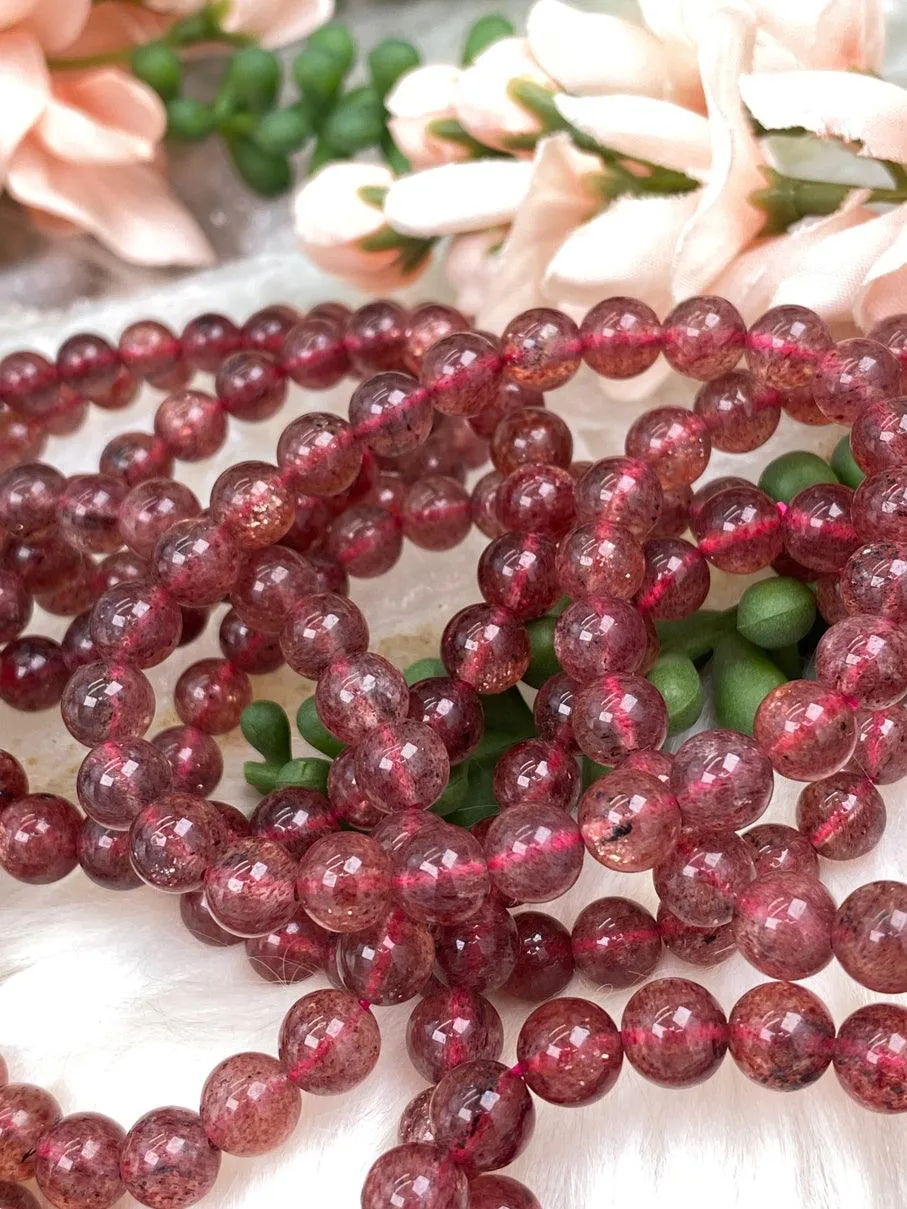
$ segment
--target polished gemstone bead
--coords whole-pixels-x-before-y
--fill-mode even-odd
[[[676,306],[665,319],[663,325],[664,356],[666,360],[674,369],[688,377],[704,381],[715,378],[733,369],[743,353],[746,341],[746,326],[740,314],[732,304],[723,298],[707,295],[688,298]]]
[[[850,450],[857,465],[868,475],[901,465],[907,460],[907,397],[877,399],[861,410],[853,422],[850,437]]]
[[[907,621],[907,549],[889,542],[873,542],[857,549],[850,558],[841,574],[841,596],[848,613],[876,614],[900,623]]]
[[[524,386],[508,378],[504,378],[500,383],[496,395],[485,403],[482,410],[468,418],[468,424],[475,434],[485,440],[490,440],[500,420],[512,410],[524,408],[544,408],[546,399],[542,392],[533,388]]]
[[[694,405],[694,411],[704,422],[708,430],[713,448],[728,453],[747,453],[760,447],[774,434],[780,419],[780,405],[777,393],[762,385],[752,373],[742,370],[733,370],[715,377],[699,389]]]
[[[899,1005],[881,1003],[864,1006],[853,1013],[840,1025],[835,1043],[833,1060],[835,1072],[845,1091],[860,1105],[873,1111],[885,1113],[907,1112],[907,1009]]]
[[[17,465],[0,476],[0,528],[10,535],[24,537],[51,529],[55,525],[58,504],[66,484],[64,476],[51,466],[36,462]]]
[[[681,538],[652,538],[643,547],[645,562],[643,578],[634,600],[636,607],[654,618],[666,620],[690,617],[703,603],[710,589],[710,573],[708,564],[703,554],[696,546]]]
[[[703,927],[686,924],[661,902],[656,917],[659,934],[664,945],[673,955],[690,964],[706,967],[718,964],[726,960],[737,952],[732,923]]]
[[[754,723],[754,738],[771,761],[776,772],[793,780],[808,781],[820,780],[843,767],[853,754],[856,741],[856,726],[853,713],[845,698],[839,693],[814,682],[794,680],[773,689],[760,704]]]
[[[436,1083],[450,1071],[463,1063],[481,1059],[498,1060],[503,1046],[503,1026],[499,1013],[489,1001],[473,991],[461,987],[434,991],[421,1000],[409,1017],[406,1032],[407,1053],[418,1073],[431,1083]]]
[[[535,1109],[524,1079],[497,1061],[478,1059],[457,1066],[437,1084],[430,1103],[430,1119],[436,1142],[469,1177],[483,1171],[496,1170],[511,1163],[528,1145],[535,1125]]]
[[[585,684],[611,673],[631,673],[639,667],[646,649],[646,635],[644,622],[638,611],[624,600],[602,596],[572,604],[558,617],[554,632],[554,648],[558,661],[565,672],[578,683]]]
[[[99,594],[121,584],[143,580],[147,580],[149,572],[149,564],[147,559],[130,550],[122,549],[105,557],[95,568],[95,581],[96,589]]]
[[[403,531],[401,518],[373,504],[350,507],[334,520],[328,533],[326,546],[327,552],[337,559],[349,575],[359,578],[373,578],[384,574],[396,564],[402,551]]]
[[[164,589],[149,580],[134,580],[120,583],[106,590],[95,603],[90,624],[91,637],[100,657],[107,659],[119,659],[141,669],[161,664],[176,648],[182,629],[182,617],[178,604]]]
[[[326,796],[314,790],[298,786],[288,786],[271,792],[262,798],[251,817],[252,830],[259,838],[279,844],[297,861],[313,843],[338,829],[336,816]]]
[[[313,313],[290,329],[285,337],[278,355],[279,364],[292,380],[307,390],[322,390],[330,388],[340,382],[349,370],[349,355],[344,345],[342,333],[342,324],[326,317],[317,316]]]
[[[441,655],[449,675],[463,680],[483,695],[502,692],[518,683],[529,665],[530,655],[529,639],[523,624],[507,610],[492,605],[476,604],[461,610],[448,622],[441,639]]]
[[[427,823],[408,838],[394,855],[394,883],[397,900],[410,917],[425,923],[448,925],[460,922],[475,914],[487,897],[491,886],[483,850],[478,840],[467,830],[436,820]]]
[[[57,372],[60,380],[83,395],[90,397],[97,391],[103,391],[111,386],[116,379],[119,366],[118,354],[102,336],[92,333],[79,333],[68,338],[60,346],[56,360]]]
[[[703,731],[685,741],[675,753],[671,774],[671,789],[676,798],[685,825],[738,831],[752,823],[764,813],[770,803],[774,787],[774,777],[771,764],[755,742],[747,736],[734,731],[718,729]]]
[[[851,517],[854,494],[851,489],[842,485],[820,483],[807,488],[794,497],[783,518],[783,531],[785,551],[800,563],[814,571],[827,573],[840,571],[859,545],[859,538]]]
[[[889,880],[871,882],[857,888],[842,903],[835,918],[832,934],[833,954],[850,976],[862,986],[886,994],[898,994],[907,990],[907,886],[902,882]]]
[[[227,419],[225,410],[220,402],[207,394],[189,390],[170,394],[158,407],[154,421],[154,433],[163,441],[173,456],[181,461],[196,462],[212,456],[222,447],[227,435]]]
[[[890,541],[904,544],[907,540],[907,467],[901,465],[888,469],[882,470],[864,479],[853,498],[852,509],[853,524],[860,537],[868,541]]]
[[[302,909],[298,909],[289,921],[265,934],[247,939],[245,949],[250,965],[257,975],[266,981],[283,984],[294,984],[305,980],[326,967],[330,934],[313,922]]]
[[[483,334],[470,331],[459,331],[443,337],[424,353],[421,366],[421,380],[437,410],[445,415],[454,416],[477,417],[483,414],[486,408],[495,406],[501,390],[503,363],[501,355],[493,342]]]
[[[197,369],[207,372],[216,372],[224,359],[241,346],[241,333],[230,318],[215,312],[209,312],[195,317],[184,328],[181,335],[182,352],[187,361]]]
[[[576,998],[552,999],[533,1011],[522,1025],[517,1042],[517,1059],[524,1072],[524,1078],[530,1090],[548,1102],[566,1106],[582,1106],[595,1102],[613,1087],[620,1072],[623,1054],[620,1032],[608,1014],[592,1002]]]
[[[71,546],[83,553],[107,553],[117,549],[121,543],[118,520],[119,509],[127,494],[127,487],[121,480],[100,474],[76,475],[69,480],[59,499],[57,518],[61,535]]]
[[[211,489],[210,502],[210,514],[215,523],[222,525],[243,550],[258,550],[280,540],[289,530],[296,517],[295,495],[283,480],[282,474],[275,466],[259,461],[242,461],[225,470],[217,479]]]
[[[841,573],[832,573],[820,576],[814,580],[815,572],[807,571],[801,582],[814,582],[815,586],[816,604],[819,614],[828,625],[833,625],[842,620],[849,614],[843,598]],[[777,563],[772,565],[777,569]]]
[[[66,670],[69,675],[77,668],[97,660],[98,655],[90,634],[91,608],[73,618],[61,641],[61,646]],[[59,691],[62,693],[62,683]]]
[[[897,357],[882,344],[872,339],[857,337],[840,341],[825,352],[818,363],[812,383],[813,398],[824,415],[835,423],[851,425],[866,406],[899,395],[901,384],[901,368]]]
[[[818,879],[819,871],[819,861],[815,850],[805,835],[794,828],[783,824],[759,824],[743,833],[741,838],[748,844],[754,864],[756,877],[761,877],[781,873],[794,873]]]
[[[493,538],[503,534],[504,528],[497,511],[498,489],[505,479],[496,471],[490,471],[480,478],[473,487],[470,499],[470,515],[472,523],[487,537]]]
[[[748,329],[746,343],[746,355],[749,368],[765,385],[782,390],[791,390],[811,383],[820,362],[832,345],[832,338],[823,320],[811,310],[797,305],[784,305],[770,309]]]
[[[333,414],[320,412],[308,412],[293,420],[282,432],[277,444],[277,462],[287,472],[295,491],[318,496],[332,495],[345,490],[354,482],[359,472],[362,460],[362,448],[348,422]]]
[[[363,374],[398,368],[401,364],[406,344],[408,316],[403,307],[392,301],[379,299],[359,307],[348,317],[344,329],[344,342],[354,369]]]
[[[478,567],[478,584],[484,598],[491,605],[507,609],[520,618],[536,618],[547,612],[561,594],[555,565],[556,545],[550,538],[538,534],[510,532],[495,539],[483,550]]]
[[[85,757],[79,769],[76,787],[80,804],[87,814],[105,828],[127,829],[140,810],[150,802],[169,792],[172,786],[171,768],[166,757],[154,744],[140,739],[109,740],[92,749]]]
[[[643,1077],[663,1087],[674,1088],[692,1086],[709,1078],[717,1071],[728,1047],[728,1023],[723,1011],[711,994],[699,984],[680,978],[666,978],[652,981],[635,992],[624,1009],[621,1024],[621,1035],[627,1059]]]
[[[842,771],[822,780],[807,785],[801,790],[797,804],[797,826],[820,855],[833,860],[850,860],[866,854],[878,844],[886,825],[886,811],[884,802],[872,783],[862,773]]]
[[[620,379],[637,376],[654,364],[663,346],[663,330],[654,311],[643,302],[634,298],[618,296],[601,301],[587,313],[580,328],[583,360],[602,377]]]
[[[121,334],[118,345],[118,351],[121,362],[139,376],[146,379],[171,371],[181,358],[180,341],[172,331],[161,322],[151,319],[142,319],[126,327]]]
[[[666,489],[663,494],[662,508],[659,520],[651,533],[651,538],[670,538],[679,537],[689,526],[690,507],[693,496],[692,488],[687,486]]]
[[[469,1190],[468,1209],[541,1209],[540,1203],[531,1191],[522,1184],[512,1178],[495,1174],[486,1174],[469,1181]]]
[[[155,546],[151,564],[154,577],[182,605],[197,607],[215,604],[222,600],[232,588],[240,569],[242,552],[227,532],[207,517],[178,521],[164,533]]]
[[[211,914],[203,890],[188,891],[180,896],[180,915],[182,923],[192,936],[201,943],[211,947],[222,948],[242,944],[242,938],[224,930]]]
[[[230,596],[231,603],[244,622],[261,633],[280,634],[292,609],[318,590],[317,578],[307,558],[284,546],[277,545],[250,553],[242,562]]]
[[[681,817],[674,794],[657,779],[645,773],[621,768],[593,782],[581,798],[578,819],[585,847],[597,862],[618,872],[637,872],[650,869],[670,855],[680,835]]]
[[[0,1180],[26,1181],[34,1175],[37,1157],[36,1150],[39,1141],[61,1118],[60,1106],[52,1095],[40,1087],[25,1083],[6,1083],[0,1090]]]
[[[201,888],[205,872],[227,840],[227,828],[216,808],[206,800],[186,794],[172,793],[163,796],[142,809],[132,823],[129,834],[133,867],[142,880],[157,889],[173,893],[181,893]]]
[[[301,1090],[316,1095],[331,1095],[348,1091],[363,1081],[373,1070],[380,1052],[380,1033],[374,1016],[347,991],[326,989],[312,992],[296,1001],[282,1021],[279,1038],[280,1060],[292,1083]]]
[[[635,985],[649,976],[656,967],[661,957],[662,945],[657,925],[650,913],[638,903],[622,897],[604,897],[591,902],[577,916],[571,934],[571,942],[576,969],[591,985],[603,989],[619,989]]]
[[[500,893],[519,902],[546,902],[562,896],[576,881],[582,868],[584,849],[578,826],[563,808],[556,805],[528,802],[504,810],[493,821],[484,842],[485,851],[492,882]]]
[[[224,734],[238,727],[243,710],[252,702],[252,688],[247,675],[226,659],[205,659],[191,665],[181,674],[174,688],[174,704],[178,715],[187,726],[194,727],[209,734]]]
[[[74,617],[92,605],[100,589],[98,582],[99,575],[90,556],[83,554],[71,580],[52,592],[40,595],[36,599],[36,603],[49,614],[60,616]]]
[[[708,430],[703,420],[695,413],[679,407],[660,407],[644,413],[629,428],[625,442],[625,452],[629,458],[641,460],[654,472],[663,488],[689,486],[703,473],[709,462],[711,446]]]
[[[315,697],[318,714],[323,724],[344,743],[357,743],[370,729],[383,724],[391,725],[404,719],[408,709],[408,688],[402,675],[385,659],[368,651],[331,662],[319,679]]]
[[[693,528],[700,550],[712,564],[722,570],[735,574],[751,574],[768,566],[781,554],[783,545],[782,523],[776,504],[763,492],[753,487],[731,487],[713,496],[698,511]]]
[[[211,793],[219,782],[223,773],[223,758],[217,743],[212,736],[192,726],[173,726],[152,737],[151,742],[164,756],[170,767],[174,792],[205,796]]]
[[[684,833],[674,851],[654,870],[654,886],[661,901],[685,923],[701,927],[712,927],[730,922],[739,898],[753,879],[755,871],[749,846],[730,830],[699,830]]]
[[[406,344],[403,354],[404,363],[411,372],[418,373],[421,367],[424,356],[435,343],[455,332],[463,332],[470,327],[469,321],[460,311],[449,305],[428,302],[415,307],[409,314],[406,331]]]
[[[433,823],[436,818],[432,813],[419,809],[413,809],[382,816],[370,834],[393,861],[409,839],[418,830]]]
[[[99,469],[103,474],[120,479],[131,489],[144,482],[158,477],[167,478],[173,471],[173,458],[167,444],[157,436],[140,432],[121,434],[112,438],[104,448],[99,458]],[[123,504],[120,510],[120,521],[122,533]]]
[[[419,479],[409,487],[402,502],[401,513],[404,536],[421,548],[437,551],[452,549],[465,538],[471,528],[470,497],[465,488],[453,478],[443,475],[428,475]]]
[[[729,1018],[729,1046],[732,1057],[742,1072],[754,1082],[775,1091],[797,1091],[815,1082],[825,1071],[831,1062],[835,1038],[834,1024],[825,1006],[818,997],[806,988],[790,982],[768,982],[748,990],[735,1004]]]
[[[479,694],[462,680],[445,677],[431,677],[417,682],[409,689],[409,717],[430,727],[444,744],[451,764],[459,763],[471,755],[483,736],[485,727],[484,714]]]
[[[229,414],[242,421],[262,421],[274,415],[285,404],[287,385],[285,373],[268,354],[254,350],[245,350],[226,357],[217,369],[215,379],[215,388],[217,396]]]
[[[22,581],[21,577],[10,571],[0,570],[0,644],[4,645],[19,636],[28,624],[32,614],[33,602]]]
[[[832,957],[831,933],[835,914],[835,902],[821,883],[797,874],[781,874],[755,879],[737,895],[734,923],[736,942],[740,951],[752,965],[772,978],[797,979],[807,977],[824,968]]]
[[[235,609],[231,609],[222,618],[218,633],[218,641],[222,655],[242,672],[252,675],[260,675],[274,671],[283,665],[284,659],[277,634],[265,633],[246,624]]]
[[[98,1113],[86,1112],[65,1117],[39,1139],[35,1161],[35,1178],[42,1193],[56,1209],[108,1209],[126,1193],[120,1177],[120,1155],[126,1132],[111,1119]]]
[[[572,722],[575,739],[583,753],[599,763],[615,763],[634,750],[660,747],[667,734],[667,713],[663,699],[656,688],[640,676],[614,673],[577,689],[574,697]]]
[[[516,964],[503,988],[505,993],[517,999],[532,1002],[540,1002],[560,993],[571,981],[575,967],[569,931],[559,921],[544,913],[536,911],[523,911],[514,916],[518,937],[518,948]]]
[[[220,1151],[209,1141],[200,1117],[186,1108],[164,1107],[149,1111],[135,1123],[126,1135],[121,1154],[121,1176],[128,1192],[149,1209],[181,1209],[200,1201],[214,1186],[220,1166]]]
[[[299,311],[283,303],[264,307],[252,314],[241,327],[242,346],[276,355],[280,350],[286,335],[300,319]]]
[[[604,521],[594,521],[579,526],[571,531],[561,542],[557,552],[556,573],[561,590],[575,600],[601,596],[609,596],[629,600],[641,587],[646,565],[642,547],[630,531],[622,525]]]
[[[620,763],[621,770],[642,772],[654,777],[666,785],[669,785],[673,761],[673,756],[669,753],[662,751],[644,749],[631,752]]]
[[[479,993],[485,993],[505,984],[516,965],[519,943],[516,924],[508,911],[496,901],[489,899],[468,919],[458,924],[438,927],[434,931],[436,964],[435,973],[446,986],[468,988]]]
[[[533,803],[545,806],[559,807],[568,811],[575,805],[580,793],[581,779],[578,766],[573,756],[557,743],[536,739],[527,739],[516,743],[499,759],[494,771],[493,787],[495,800],[504,808]]]
[[[69,874],[77,863],[77,846],[81,817],[69,800],[53,794],[35,793],[22,796],[5,806],[0,817],[0,867],[17,880],[32,884],[45,884],[57,881]]]
[[[318,840],[303,855],[298,868],[297,889],[300,902],[315,922],[331,931],[357,932],[376,923],[384,914],[391,888],[391,865],[384,851],[371,837],[351,832],[338,832]]]
[[[337,968],[344,985],[360,999],[382,1007],[406,1002],[421,992],[431,974],[434,957],[434,946],[431,933],[426,925],[411,919],[400,910],[390,909],[373,924],[353,934],[347,933],[341,937],[337,950]]]
[[[289,1138],[296,1126],[301,1110],[301,1097],[298,1089],[291,1083],[278,1060],[263,1053],[246,1052],[233,1055],[218,1064],[207,1078],[202,1090],[199,1113],[209,1140],[221,1151],[245,1157],[262,1154],[279,1146]]]
[[[3,568],[21,576],[24,587],[33,594],[47,593],[63,587],[70,581],[81,565],[79,555],[62,537],[56,530],[47,535],[41,534],[22,541],[12,541],[0,549]]]
[[[27,794],[29,789],[27,776],[20,762],[9,752],[0,750],[0,813],[11,803]]]
[[[466,1176],[434,1144],[408,1143],[394,1148],[379,1157],[369,1170],[363,1188],[361,1200],[362,1209],[468,1209],[468,1186]]]
[[[497,516],[503,530],[515,530],[521,532],[535,532],[558,539],[572,527],[575,517],[575,486],[573,477],[568,471],[556,466],[540,465],[523,465],[509,474],[499,486],[496,496]]]
[[[120,508],[119,519],[121,537],[131,549],[144,557],[150,557],[158,541],[171,525],[181,520],[189,520],[200,515],[200,506],[194,494],[182,484],[166,478],[152,478],[133,487],[126,496]]]
[[[296,909],[295,896],[296,862],[282,846],[258,836],[241,839],[215,856],[204,873],[204,891],[209,910],[216,922],[228,931],[244,937],[264,935],[288,923]]]
[[[424,442],[431,432],[432,420],[432,402],[429,392],[409,375],[396,372],[376,374],[358,386],[352,395],[349,406],[349,418],[358,438],[381,457],[398,457],[415,449]]]
[[[898,704],[879,711],[857,711],[858,736],[853,760],[875,784],[887,785],[896,783],[907,775],[907,707]]]
[[[0,652],[0,698],[13,708],[25,712],[34,712],[47,709],[59,703],[66,687],[69,674],[65,654],[59,643],[42,636],[25,635],[8,643]]]
[[[572,731],[572,720],[574,697],[577,685],[563,673],[557,673],[543,683],[536,696],[533,706],[533,718],[539,739],[556,742],[570,749],[575,746]]]
[[[491,441],[491,459],[496,469],[505,476],[522,466],[540,464],[569,468],[573,454],[573,439],[568,425],[558,415],[544,408],[527,407],[510,411],[500,420]]]
[[[809,382],[804,385],[790,390],[779,390],[778,395],[782,409],[789,417],[798,423],[811,427],[821,427],[829,425],[830,421],[817,405],[813,397],[812,384]]]
[[[370,830],[376,826],[384,815],[360,787],[356,777],[356,747],[350,747],[343,751],[331,762],[327,784],[327,793],[333,815],[338,825],[344,823],[357,830]]]
[[[400,1144],[414,1143],[434,1143],[434,1138],[431,1129],[429,1108],[431,1096],[434,1090],[434,1086],[430,1086],[419,1093],[409,1102],[401,1115],[396,1136]]]
[[[315,679],[335,660],[362,653],[367,649],[369,634],[367,623],[359,609],[346,598],[328,593],[309,593],[296,603],[287,614],[280,637],[281,649],[288,663],[298,674]]]

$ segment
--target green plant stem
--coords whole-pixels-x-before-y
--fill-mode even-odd
[[[812,180],[785,175],[769,168],[762,169],[768,184],[750,195],[751,203],[767,212],[766,222],[761,234],[779,234],[804,217],[829,215],[837,211],[850,193],[857,189],[868,188],[868,202],[891,204],[900,204],[907,201],[907,171],[902,166],[880,161],[895,181],[901,182],[891,187],[868,187],[858,183],[844,183]]]
[[[177,48],[212,43],[235,47],[242,47],[254,44],[254,39],[244,34],[225,31],[220,26],[220,21],[229,9],[223,3],[215,3],[193,15],[200,25],[197,37],[193,26],[193,36],[181,37],[180,30],[185,22],[177,22],[158,39],[149,40]],[[48,67],[52,70],[83,70],[127,63],[137,48],[150,43],[140,43],[106,52],[74,58],[48,58]],[[129,0],[140,7],[142,0]]]

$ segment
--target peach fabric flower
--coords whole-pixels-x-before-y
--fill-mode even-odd
[[[462,144],[433,135],[429,128],[433,121],[456,118],[455,102],[456,90],[461,73],[459,67],[443,64],[433,64],[417,68],[405,74],[385,99],[390,118],[388,126],[395,143],[416,169],[470,159],[469,149]]]
[[[268,48],[278,47],[303,39],[321,25],[330,20],[334,12],[334,0],[231,0],[221,24],[227,32],[246,34],[255,38]],[[207,0],[145,0],[147,7],[156,12],[178,17],[187,15],[204,7]]]
[[[458,119],[472,136],[486,146],[532,157],[532,149],[519,151],[518,140],[538,135],[541,129],[539,119],[511,97],[508,88],[512,80],[527,80],[548,89],[553,93],[556,89],[554,82],[539,66],[531,53],[528,39],[511,36],[494,43],[478,56],[472,65],[461,72],[457,80],[453,101]]]

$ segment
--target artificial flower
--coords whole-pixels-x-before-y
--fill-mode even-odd
[[[279,47],[302,39],[333,17],[335,0],[229,0],[229,5],[221,21],[222,28],[229,33],[242,33],[254,38],[267,48]],[[145,0],[147,7],[157,12],[180,17],[206,7],[207,0]]]
[[[478,56],[473,64],[459,74],[454,95],[454,107],[458,119],[471,136],[487,147],[531,156],[535,139],[541,131],[540,119],[511,96],[510,86],[513,81],[525,80],[554,92],[556,88],[554,81],[540,68],[530,52],[528,39],[512,37],[495,42]]]
[[[456,119],[455,100],[456,88],[462,70],[452,65],[434,64],[417,68],[403,76],[386,98],[386,106],[390,115],[388,126],[395,143],[416,169],[469,159],[471,152],[463,143],[440,137],[430,129],[433,122]]]
[[[529,195],[533,174],[532,162],[504,159],[483,159],[460,164],[448,164],[398,178],[390,186],[383,210],[391,228],[408,235],[423,237],[456,234],[509,223]]]

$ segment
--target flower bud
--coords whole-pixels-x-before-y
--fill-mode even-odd
[[[496,41],[476,59],[473,65],[462,72],[457,83],[454,102],[457,116],[464,128],[480,143],[498,150],[531,154],[537,139],[544,129],[540,118],[512,97],[509,87],[513,80],[527,80],[554,93],[558,89],[547,74],[539,68],[532,56],[526,39],[515,37]]]
[[[461,71],[452,65],[438,64],[417,68],[402,77],[386,98],[386,106],[390,116],[388,126],[397,146],[416,169],[470,158],[470,150],[464,143],[441,137],[432,131],[433,123],[455,120],[454,95]]]

